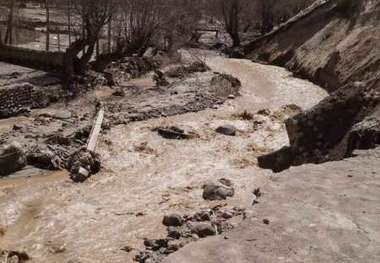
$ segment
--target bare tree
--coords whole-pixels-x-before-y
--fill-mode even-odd
[[[9,3],[9,14],[8,16],[7,27],[5,35],[5,41],[4,39],[5,44],[9,44],[12,45],[13,43],[13,34],[14,28],[13,30],[15,11],[15,0],[10,0]]]
[[[46,19],[46,51],[49,51],[50,47],[50,5],[49,0],[45,0]]]
[[[116,6],[114,0],[74,0],[74,6],[81,18],[83,31],[82,37],[70,44],[69,48],[65,51],[65,63],[66,85],[70,85],[71,80],[74,73],[83,74],[86,72],[89,62],[93,56],[96,44],[99,38],[102,29],[110,20],[115,11]]]

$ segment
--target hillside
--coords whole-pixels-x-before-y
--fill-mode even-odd
[[[344,0],[330,0],[322,3],[290,21],[274,31],[244,47],[247,57],[253,60],[283,66],[289,69],[296,75],[313,81],[329,91],[331,95],[313,108],[287,121],[287,128],[291,146],[269,155],[259,158],[259,162],[262,167],[280,171],[292,165],[298,165],[309,162],[318,163],[350,157],[355,149],[365,149],[372,148],[380,143],[380,121],[379,117],[380,81],[380,1],[361,0],[356,1]]]

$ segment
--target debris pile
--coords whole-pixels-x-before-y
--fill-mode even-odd
[[[229,221],[235,217],[241,216],[244,220],[245,216],[245,210],[237,207],[229,208],[221,206],[212,207],[214,208],[202,210],[190,216],[186,215],[172,214],[164,216],[163,223],[167,228],[167,237],[162,239],[145,239],[144,243],[145,247],[145,250],[139,252],[135,257],[135,261],[142,263],[152,262],[160,262],[168,255],[175,252],[190,243],[209,236],[219,235],[227,232],[233,229],[234,225]]]
[[[202,61],[196,61],[188,65],[182,65],[175,67],[172,68],[165,72],[165,75],[170,78],[178,78],[182,79],[191,74],[199,72],[206,72],[210,70],[210,68]]]
[[[84,182],[89,177],[94,174],[99,173],[101,166],[100,156],[96,153],[83,148],[73,154],[69,162],[70,178],[75,182]]]

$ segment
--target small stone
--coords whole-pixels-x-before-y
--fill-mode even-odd
[[[179,239],[181,236],[181,234],[179,230],[175,227],[168,227],[168,237],[174,238],[175,239]]]
[[[179,226],[183,225],[183,219],[181,215],[175,214],[172,214],[164,216],[163,220],[163,224],[166,226]]]
[[[200,237],[203,238],[209,236],[216,235],[216,230],[210,223],[198,222],[197,223],[193,223],[193,224],[191,227],[191,231],[196,234]]]
[[[222,178],[217,181],[224,185],[230,187],[234,186],[233,185],[232,181],[230,179],[226,178]]]
[[[148,239],[144,240],[144,245],[148,248],[149,248],[154,251],[156,251],[162,248],[167,248],[168,246],[168,240],[166,239]]]
[[[227,136],[236,136],[236,131],[237,131],[236,127],[235,127],[231,125],[222,125],[224,126],[219,126],[216,130],[216,132]]]
[[[228,99],[235,99],[237,97],[235,95],[231,94],[229,96],[228,94]]]
[[[263,219],[263,223],[267,225],[271,224],[270,223],[269,219]]]
[[[198,221],[210,221],[211,219],[211,211],[203,211],[199,212],[194,215],[194,219]]]
[[[206,200],[224,200],[228,198],[226,197],[232,197],[234,194],[234,188],[221,185],[212,184],[208,184],[204,186],[203,193],[203,198]]]
[[[226,219],[231,219],[234,215],[234,213],[230,211],[226,210],[225,210],[222,215],[223,218]]]
[[[118,97],[125,97],[126,95],[125,91],[121,88],[119,88],[115,90],[112,95]]]

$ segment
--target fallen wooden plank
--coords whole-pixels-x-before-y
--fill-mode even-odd
[[[101,127],[103,122],[104,116],[104,109],[100,109],[98,113],[91,132],[90,135],[87,146],[87,150],[91,151],[95,151],[98,139],[98,137],[101,131]]]

